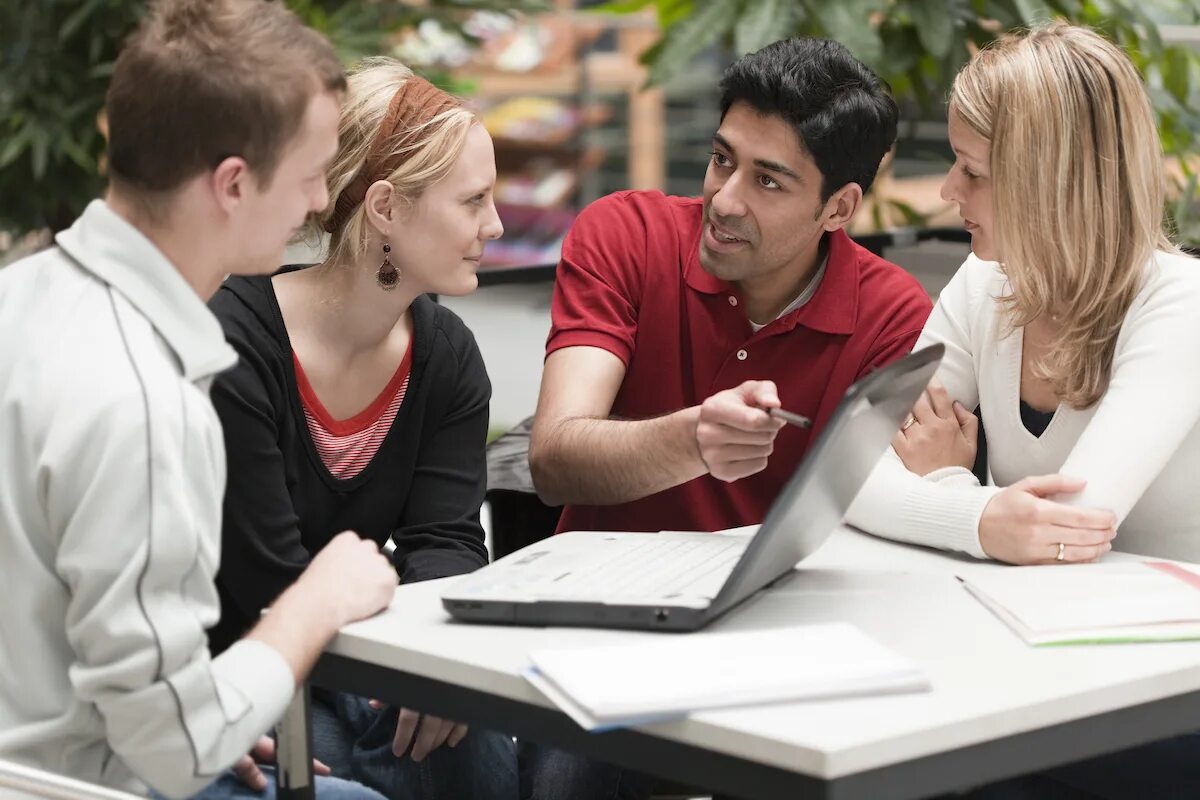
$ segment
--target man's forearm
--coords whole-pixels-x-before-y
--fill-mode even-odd
[[[298,685],[304,681],[325,646],[337,631],[341,623],[331,605],[318,602],[320,598],[316,593],[306,591],[303,576],[279,597],[246,638],[259,640],[275,649],[290,666]]]
[[[610,505],[633,501],[681,484],[707,473],[707,469],[700,455],[696,439],[699,407],[691,407],[674,413],[646,420],[618,420],[576,417],[558,421],[543,431],[536,431],[529,456],[535,487],[543,501],[551,505],[570,504]]]

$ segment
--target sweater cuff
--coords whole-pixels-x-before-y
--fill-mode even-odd
[[[296,687],[295,678],[289,665],[280,653],[266,643],[252,639],[241,639],[213,660],[211,668],[227,718],[231,720],[250,714],[257,718],[253,728],[264,733],[279,721],[291,700]]]
[[[989,558],[981,546],[978,533],[979,521],[986,506],[993,496],[1004,488],[993,486],[962,486],[960,478],[936,482],[923,482],[907,494],[900,518],[905,521],[904,539],[960,551],[981,559]]]
[[[935,470],[925,475],[922,479],[948,486],[980,486],[979,482],[973,472],[965,468],[957,466],[950,466]]]

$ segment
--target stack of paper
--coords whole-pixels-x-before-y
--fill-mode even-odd
[[[525,672],[527,679],[584,728],[590,730],[636,724],[681,716],[699,710],[852,695],[926,690],[930,685],[914,663],[886,649],[849,624],[837,623],[725,633],[663,634],[626,644],[531,652],[532,666]]]
[[[1162,641],[1200,639],[1200,567],[1169,562],[1146,561],[1099,564],[1018,567],[987,571],[962,579],[967,589],[1029,644],[1044,645]]]

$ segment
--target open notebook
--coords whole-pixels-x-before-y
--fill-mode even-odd
[[[1097,564],[1014,567],[983,572],[961,579],[968,590],[1030,645],[1048,645],[1146,642],[1200,639],[1200,566],[1158,561],[1140,561]]]
[[[759,630],[688,635],[659,635],[624,644],[534,651],[524,676],[585,730],[619,727],[683,716],[698,710],[855,695],[928,690],[929,684],[914,662],[883,647],[849,624],[834,623]]]

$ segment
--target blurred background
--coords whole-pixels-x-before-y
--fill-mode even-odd
[[[1170,182],[1169,224],[1184,245],[1200,246],[1200,178],[1200,0],[619,0],[603,3],[580,0],[286,0],[301,17],[331,38],[349,67],[365,55],[391,54],[450,91],[469,98],[495,140],[499,173],[496,198],[507,233],[488,248],[475,295],[440,299],[468,322],[480,343],[494,385],[493,436],[533,413],[549,319],[549,300],[560,241],[580,208],[601,195],[630,187],[698,195],[717,118],[717,81],[729,61],[786,35],[809,34],[836,38],[889,82],[902,108],[900,137],[851,232],[857,239],[913,272],[935,297],[969,250],[956,213],[937,193],[950,161],[944,102],[952,77],[975,50],[1005,31],[1058,17],[1095,26],[1125,47],[1142,71],[1156,110]],[[103,97],[115,53],[145,8],[142,0],[0,0],[0,264],[41,247],[105,189]],[[287,254],[291,263],[319,260],[320,242],[298,242]]]

